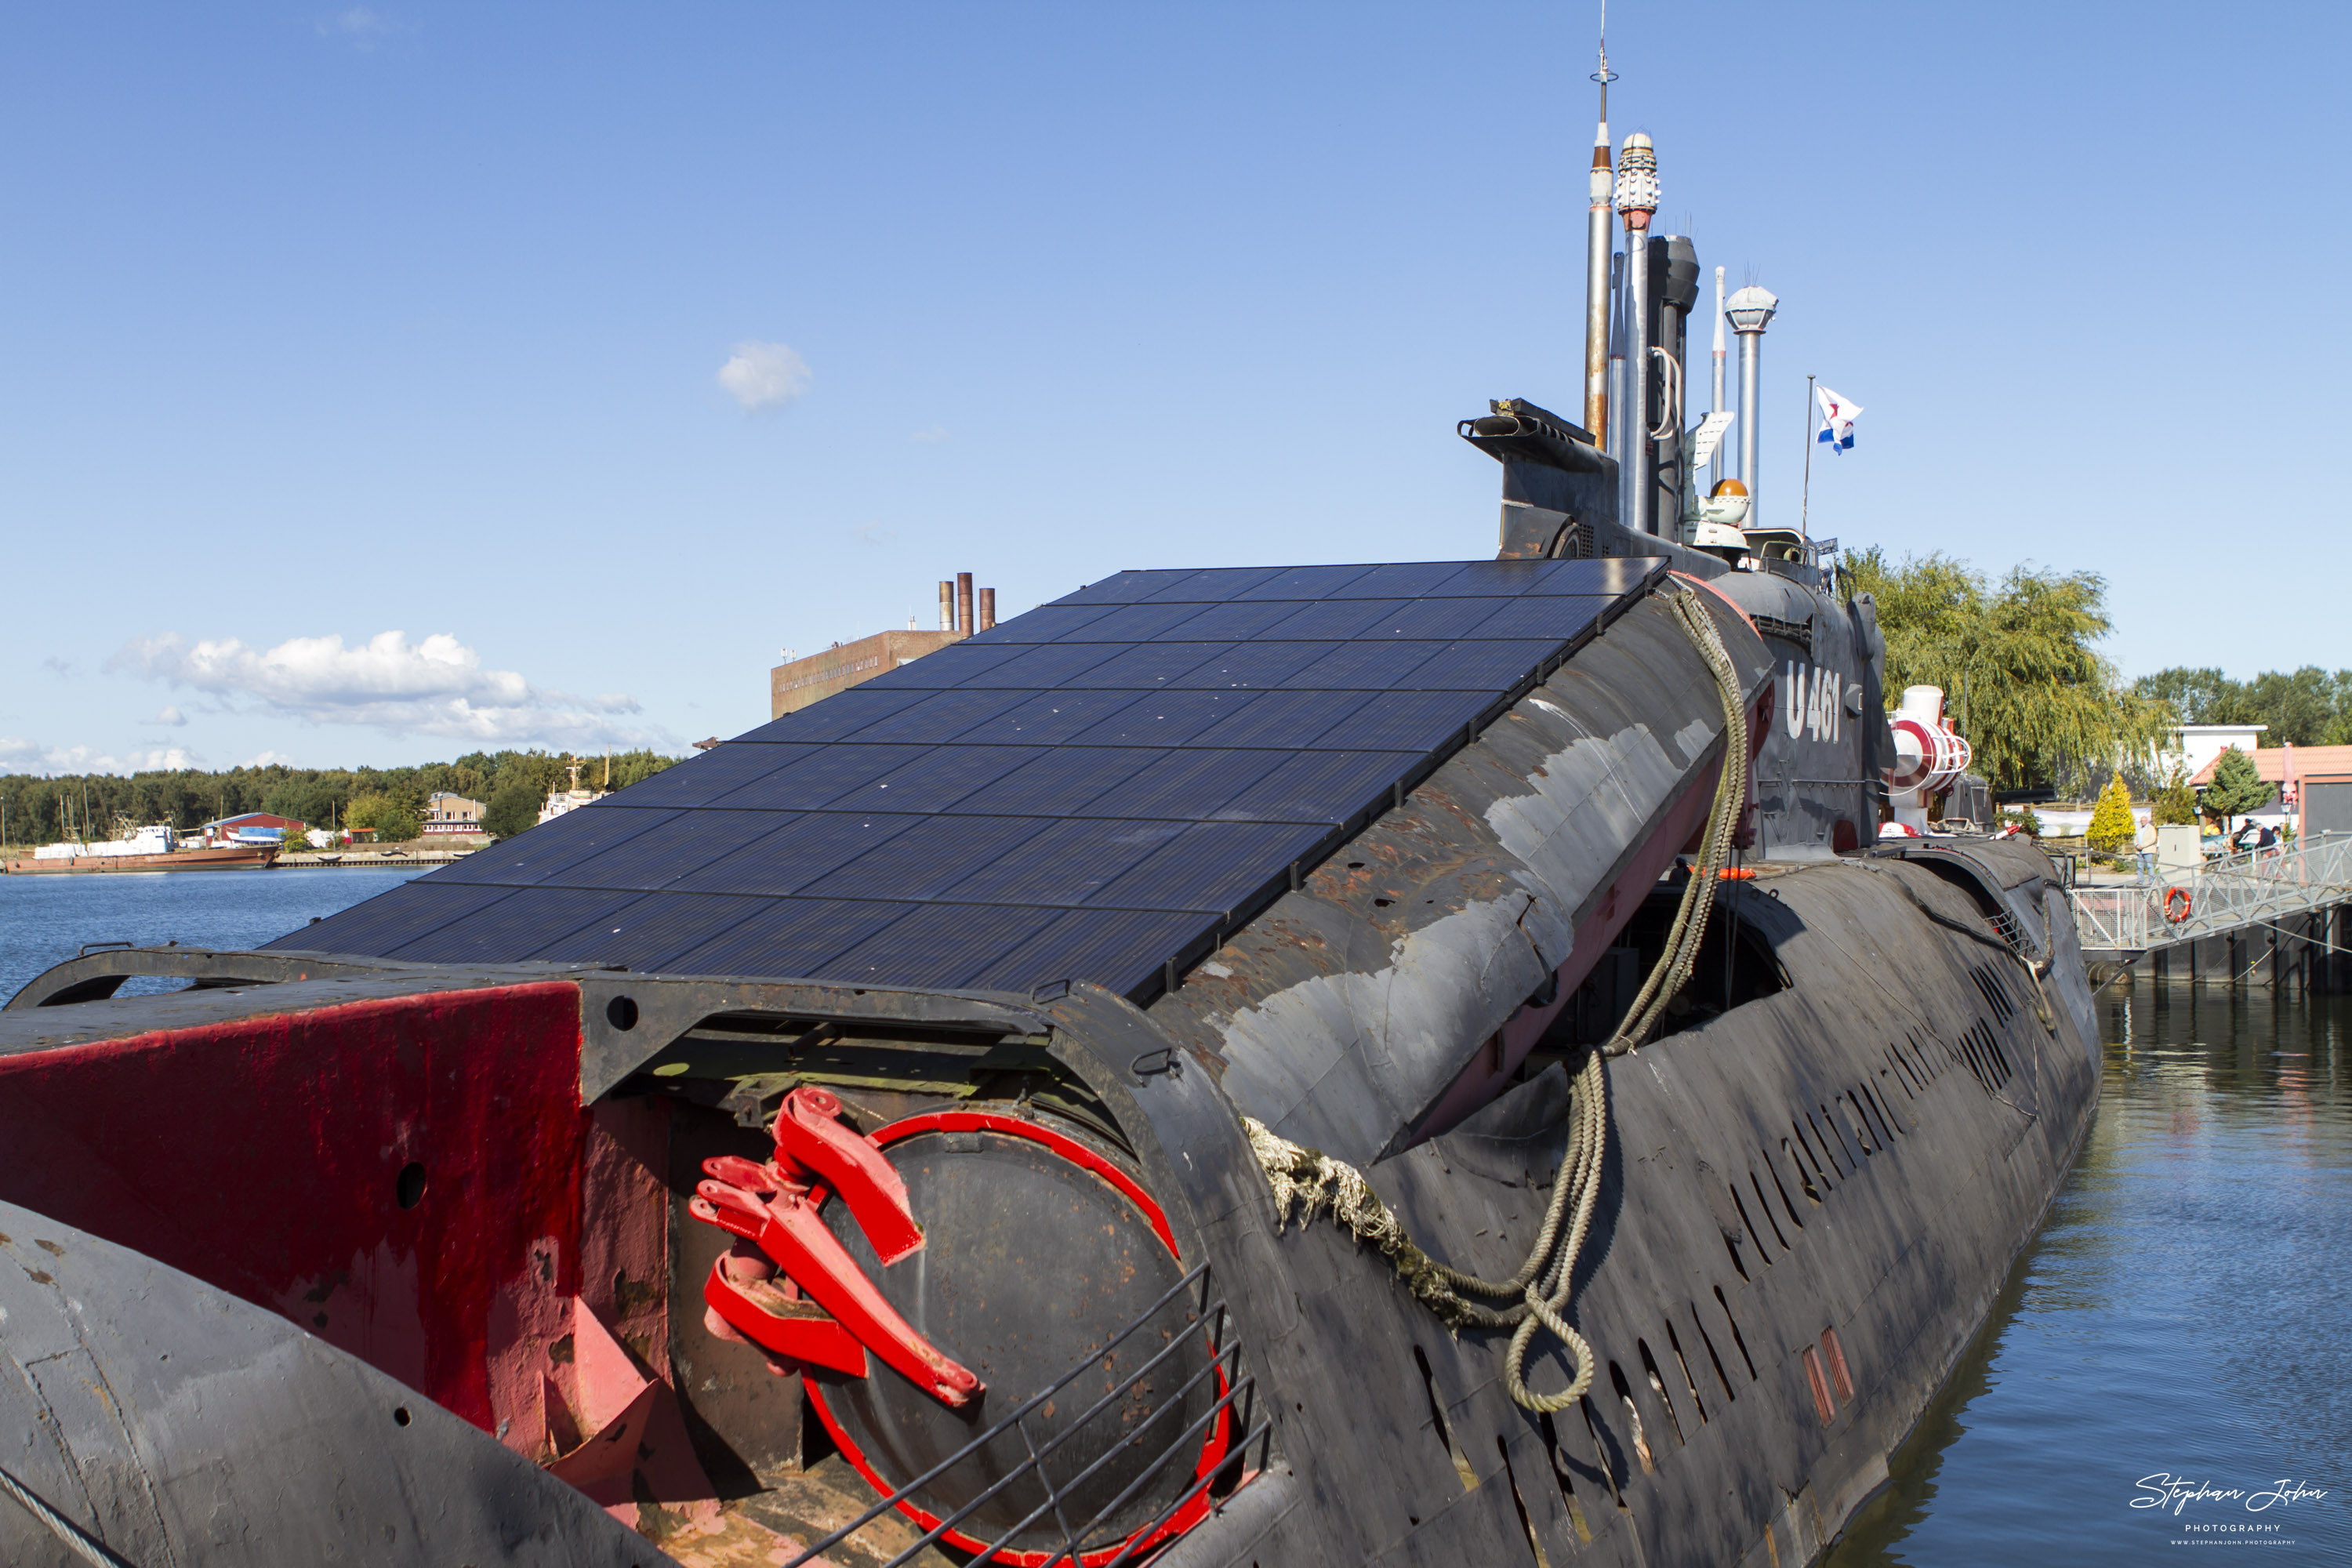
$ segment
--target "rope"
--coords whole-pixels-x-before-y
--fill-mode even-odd
[[[1572,1082],[1569,1140],[1541,1228],[1527,1259],[1507,1280],[1488,1280],[1437,1262],[1412,1242],[1394,1212],[1371,1190],[1361,1173],[1343,1162],[1283,1139],[1255,1119],[1242,1118],[1251,1146],[1274,1191],[1278,1229],[1286,1227],[1295,1205],[1302,1225],[1322,1209],[1352,1236],[1382,1252],[1412,1292],[1451,1329],[1513,1329],[1506,1361],[1507,1385],[1514,1402],[1531,1411],[1552,1415],[1580,1401],[1594,1381],[1595,1359],[1591,1346],[1564,1316],[1574,1287],[1574,1272],[1599,1197],[1607,1136],[1605,1060],[1643,1045],[1695,967],[1721,868],[1727,860],[1747,794],[1747,727],[1738,676],[1714,620],[1694,592],[1673,595],[1673,613],[1717,679],[1724,709],[1724,757],[1700,856],[1687,882],[1664,952],[1611,1040],[1587,1054]],[[1569,1349],[1577,1367],[1570,1385],[1559,1394],[1538,1394],[1525,1382],[1525,1363],[1539,1329]],[[1481,1305],[1476,1297],[1513,1302],[1500,1309]]]
[[[131,1568],[128,1563],[66,1518],[57,1513],[5,1468],[0,1468],[0,1489],[20,1504],[75,1553],[97,1568]]]

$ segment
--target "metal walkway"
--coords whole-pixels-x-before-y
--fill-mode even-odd
[[[2079,887],[2070,891],[2086,958],[2094,962],[2131,963],[2144,955],[2210,939],[2234,939],[2262,931],[2331,953],[2340,950],[2330,912],[2352,902],[2352,836],[2328,836],[2284,847],[2245,852],[2210,862],[2199,870],[2160,878],[2153,886]]]

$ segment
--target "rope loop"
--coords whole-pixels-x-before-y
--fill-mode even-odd
[[[1738,676],[1715,621],[1695,591],[1673,594],[1672,612],[1717,680],[1725,713],[1724,756],[1699,859],[1687,881],[1662,955],[1611,1040],[1588,1053],[1572,1079],[1569,1138],[1541,1228],[1527,1259],[1508,1280],[1488,1280],[1437,1262],[1412,1242],[1398,1217],[1353,1166],[1280,1137],[1254,1118],[1242,1118],[1255,1156],[1274,1190],[1278,1229],[1286,1227],[1295,1208],[1302,1225],[1320,1212],[1388,1258],[1402,1280],[1450,1330],[1512,1328],[1506,1363],[1507,1386],[1514,1402],[1531,1411],[1552,1415],[1580,1401],[1594,1382],[1595,1352],[1566,1316],[1576,1285],[1575,1271],[1600,1195],[1607,1138],[1607,1059],[1639,1047],[1691,975],[1719,878],[1745,805],[1748,765],[1746,717]],[[1529,1388],[1525,1365],[1540,1329],[1569,1352],[1576,1370],[1566,1389],[1548,1395]],[[1490,1308],[1473,1298],[1512,1303]]]

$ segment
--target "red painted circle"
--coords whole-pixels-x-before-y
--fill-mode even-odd
[[[1148,1192],[1118,1166],[1072,1137],[1029,1121],[987,1112],[944,1110],[909,1118],[877,1130],[870,1137],[881,1148],[920,1132],[988,1131],[1034,1142],[1104,1180],[1137,1206],[1173,1258],[1182,1259],[1163,1211]],[[1205,1488],[1156,1530],[1079,1556],[1080,1568],[1098,1568],[1126,1552],[1139,1552],[1183,1533],[1207,1515],[1211,1505]],[[824,1427],[848,1463],[883,1497],[898,1489],[883,1479],[829,1409],[819,1384],[804,1378],[803,1388]],[[1230,1408],[1220,1411],[1211,1425],[1193,1476],[1196,1483],[1212,1474],[1228,1457]],[[1033,1568],[1069,1560],[1061,1552],[1004,1552],[984,1560]],[[988,1543],[950,1528],[939,1539],[962,1552],[983,1552]],[[897,1508],[928,1534],[941,1520],[907,1500]],[[1215,1379],[1221,1399],[1230,1387],[1222,1369]],[[828,1195],[821,1188],[811,1191],[811,1202],[821,1205]]]

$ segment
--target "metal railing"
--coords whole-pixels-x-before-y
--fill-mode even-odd
[[[1024,1478],[1034,1476],[1045,1489],[1045,1500],[971,1559],[988,1563],[1050,1513],[1062,1538],[1043,1568],[1074,1568],[1085,1560],[1115,1552],[1100,1568],[1118,1568],[1159,1544],[1160,1532],[1223,1476],[1247,1476],[1265,1467],[1272,1426],[1257,1413],[1254,1379],[1242,1370],[1226,1302],[1211,1293],[1208,1265],[1194,1268],[1138,1317],[1052,1384],[1034,1394],[959,1450],[791,1560],[786,1568],[800,1568],[912,1499],[926,1487],[1008,1432],[1018,1434],[1026,1458],[945,1516],[915,1543],[889,1559],[883,1568],[900,1568]],[[1122,1439],[1074,1476],[1057,1483],[1044,1462],[1172,1356],[1195,1341],[1180,1332],[1067,1426],[1052,1434],[1034,1433],[1027,1423],[1059,1394],[1177,1300],[1197,1291],[1192,1327],[1207,1335],[1208,1362]],[[1113,1459],[1157,1439],[1148,1436],[1163,1417],[1181,1411],[1195,1390],[1213,1378],[1217,1398],[1192,1419],[1167,1435],[1160,1454],[1117,1495],[1078,1523],[1071,1501]],[[1170,1464],[1188,1455],[1198,1460],[1213,1422],[1242,1429],[1222,1462],[1189,1481],[1143,1525],[1099,1540],[1098,1531],[1151,1484]],[[1254,1466],[1248,1459],[1253,1447],[1261,1450]]]
[[[2211,860],[2193,870],[2158,875],[2150,886],[2077,886],[2070,890],[2083,948],[2095,951],[2138,952],[2272,922],[2352,900],[2352,836],[2329,835],[2270,848],[2242,851]]]

